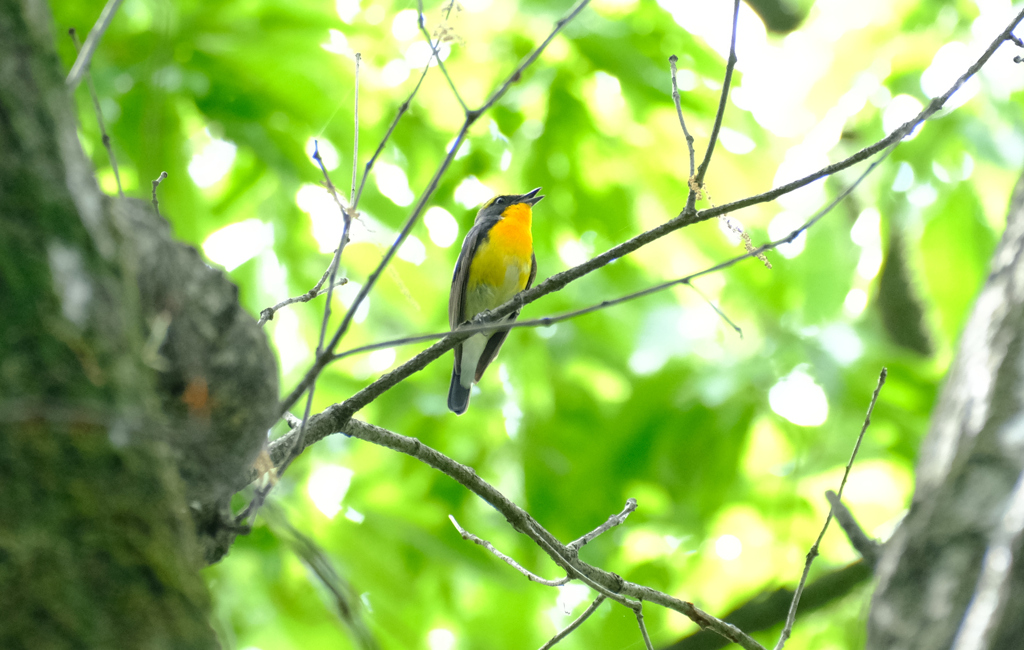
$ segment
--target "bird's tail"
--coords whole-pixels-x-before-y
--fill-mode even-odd
[[[461,415],[467,410],[470,398],[470,387],[463,387],[460,380],[460,376],[457,372],[457,368],[453,368],[452,376],[448,398],[448,408],[457,415]]]

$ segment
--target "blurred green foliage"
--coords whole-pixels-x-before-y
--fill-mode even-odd
[[[753,259],[696,282],[744,332],[740,338],[696,293],[681,287],[544,329],[514,331],[463,418],[446,412],[449,361],[433,364],[367,407],[358,417],[421,440],[475,469],[566,542],[591,530],[635,496],[640,506],[627,523],[585,547],[584,559],[721,615],[763,590],[793,584],[828,509],[822,492],[837,485],[882,365],[891,371],[848,488],[847,501],[870,534],[886,537],[910,500],[914,457],[960,329],[983,278],[1024,153],[1020,88],[1024,82],[1008,44],[977,82],[953,98],[975,96],[920,128],[849,198],[788,250],[770,253],[771,271]],[[420,75],[426,52],[412,2],[126,0],[94,58],[92,69],[127,193],[148,198],[151,180],[167,170],[159,200],[177,235],[228,268],[252,314],[315,285],[341,227],[308,154],[316,137],[345,196],[352,173],[354,52],[361,52],[359,173]],[[540,185],[548,197],[535,211],[534,233],[540,280],[678,214],[685,202],[689,161],[669,91],[668,55],[679,55],[683,110],[702,156],[724,75],[731,3],[594,0],[474,129],[432,198],[436,209],[384,275],[342,348],[446,328],[446,297],[459,243],[486,192],[521,192]],[[273,496],[294,527],[320,543],[365,603],[367,623],[383,648],[536,648],[584,609],[593,593],[537,586],[455,532],[447,515],[541,575],[559,577],[543,552],[455,482],[410,458],[341,437],[320,442],[297,461]],[[715,205],[744,198],[848,156],[911,116],[896,109],[926,102],[937,77],[943,91],[1009,19],[985,2],[843,2],[796,3],[808,15],[792,35],[769,35],[744,4],[736,85],[707,182]],[[215,622],[226,648],[355,647],[325,592],[273,528],[262,523],[206,574],[216,602]],[[341,265],[350,282],[337,296],[336,316],[376,265],[436,169],[463,116],[439,70],[433,66],[366,185],[361,218]],[[550,30],[569,4],[466,0],[447,19],[436,2],[425,7],[428,30],[447,24],[446,65],[467,104],[477,107]],[[709,221],[671,235],[525,308],[524,319],[559,313],[679,277],[741,253],[741,243]],[[730,215],[759,243],[785,235],[856,178],[854,168],[790,196]],[[788,648],[861,648],[869,592],[867,586],[799,622]],[[323,300],[284,309],[266,328],[282,360],[282,388],[289,391],[311,361]],[[335,362],[318,383],[314,411],[341,400],[421,348],[408,346]],[[636,648],[641,644],[632,613],[607,603],[560,648]],[[84,145],[107,192],[117,191],[85,88],[76,93]],[[665,645],[696,629],[684,617],[648,605],[644,615],[656,644]],[[53,3],[58,31],[90,28],[103,2]],[[811,578],[857,559],[840,531],[828,533]],[[70,39],[57,38],[65,65],[75,58]],[[758,637],[773,644],[779,630]]]

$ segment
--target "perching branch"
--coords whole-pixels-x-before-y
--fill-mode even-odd
[[[658,227],[583,264],[551,277],[535,287],[521,293],[505,304],[491,311],[478,314],[469,324],[449,333],[440,333],[364,346],[333,357],[338,358],[367,350],[393,346],[399,343],[443,337],[436,343],[399,367],[384,375],[343,402],[333,405],[313,418],[311,434],[306,440],[307,446],[334,432],[343,430],[345,421],[361,409],[402,380],[420,370],[474,333],[481,331],[492,331],[551,324],[642,297],[681,284],[691,284],[693,279],[727,268],[745,259],[757,256],[780,245],[791,242],[826,215],[857,187],[885,158],[888,152],[872,164],[845,190],[828,205],[787,236],[736,257],[680,279],[668,281],[616,299],[606,300],[600,303],[562,315],[518,322],[513,324],[498,322],[502,317],[541,296],[560,289],[571,281],[579,270],[619,249],[664,227]]]
[[[581,562],[526,513],[494,491],[507,508],[501,507],[481,485],[494,490],[468,469],[414,440],[350,419],[354,413],[392,386],[437,358],[471,333],[467,328],[449,334],[405,365],[386,375],[341,404],[336,404],[320,415],[302,419],[309,434],[304,446],[337,431],[410,454],[448,474],[492,504],[521,532],[531,537],[573,578],[582,580],[635,611],[640,625],[645,634],[640,604],[644,600],[656,602],[686,614],[703,627],[709,627],[748,648],[761,647],[740,631],[697,610],[692,605],[639,585],[634,585]],[[875,144],[840,162],[826,167],[814,174],[766,193],[699,212],[689,206],[675,219],[609,250],[584,264],[552,277],[481,318],[498,318],[544,295],[560,289],[570,282],[679,228],[745,207],[770,200],[862,161],[895,145],[941,108],[950,95],[983,65],[1024,16],[1023,11],[970,69],[942,96],[933,100],[920,114]],[[466,121],[457,138],[383,262],[374,273],[315,366],[282,407],[287,408],[307,386],[311,386],[322,366],[338,356],[331,352],[346,330],[355,310],[408,234],[472,123],[500,97],[564,24],[586,5],[584,0],[567,18],[560,22],[548,40],[535,51],[481,109],[467,112]],[[847,194],[848,189],[829,206],[788,237],[695,275],[624,297],[622,301],[652,292],[728,266],[757,253],[791,241],[818,221]],[[293,440],[294,432],[271,445],[271,455],[278,461]],[[880,164],[881,159],[875,161],[858,181]],[[799,588],[792,606],[791,619],[799,598]],[[710,161],[712,143],[705,157],[705,163]],[[809,555],[804,578],[814,556]],[[476,320],[470,327],[487,325]],[[783,635],[788,638],[792,620]]]
[[[953,93],[958,89],[985,64],[1003,42],[1009,40],[1012,31],[1024,18],[1022,10],[971,67],[941,96],[932,100],[920,113],[884,138],[841,161],[827,166],[803,178],[755,196],[699,211],[685,209],[675,218],[614,247],[577,266],[552,276],[520,294],[505,304],[474,319],[475,326],[485,319],[497,320],[545,295],[559,290],[571,282],[598,269],[619,258],[684,227],[746,207],[770,201],[822,178],[847,168],[895,145],[941,108]],[[340,417],[334,421],[339,423],[404,378],[418,371],[466,338],[471,331],[460,328],[398,368],[384,376],[343,403],[332,406],[321,415],[332,413]],[[875,161],[857,181],[826,208],[788,236],[693,275],[659,285],[613,301],[607,301],[570,314],[576,316],[690,281],[696,277],[721,270],[743,260],[791,241],[819,220],[873,170],[881,163],[881,159]],[[328,362],[335,357],[319,359],[296,388],[283,401],[280,408],[282,412],[290,407]],[[553,316],[539,321],[522,321],[514,325],[505,324],[501,327],[548,325],[558,321]],[[581,2],[558,26],[571,19],[583,7]],[[409,342],[435,339],[438,335],[411,338]],[[528,65],[540,53],[536,51],[519,68]],[[493,97],[484,107],[488,107],[497,99]],[[511,84],[509,80],[496,96]],[[378,347],[393,347],[385,344],[374,344]],[[364,286],[361,296],[369,290]],[[396,243],[404,240],[403,234]],[[372,349],[367,346],[358,350]]]
[[[813,561],[818,554],[818,549],[833,516],[831,508],[822,529],[807,555],[802,575],[794,594],[785,625],[774,650],[782,650],[791,633],[799,603]],[[863,438],[870,423],[870,419],[879,394],[886,380],[887,370],[884,366],[880,373],[877,385],[872,396],[862,428],[859,434],[844,473],[837,495],[837,500],[841,500],[842,494]]]

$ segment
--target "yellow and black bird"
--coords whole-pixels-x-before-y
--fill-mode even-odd
[[[477,214],[473,225],[466,236],[454,271],[449,302],[449,323],[453,330],[482,312],[500,306],[531,285],[536,275],[537,268],[532,241],[532,206],[545,197],[537,195],[541,188],[537,188],[525,194],[497,196],[484,204]],[[508,333],[507,331],[475,334],[454,347],[455,360],[448,397],[448,408],[456,414],[463,414],[468,407],[472,382],[479,381],[487,367],[495,358]],[[505,322],[515,321],[519,314],[518,310],[506,317]]]

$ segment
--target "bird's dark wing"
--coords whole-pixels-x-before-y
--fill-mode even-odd
[[[490,230],[499,220],[488,218],[477,222],[471,228],[464,239],[461,251],[454,270],[449,300],[449,320],[450,328],[454,330],[459,325],[466,321],[464,310],[465,294],[469,275],[470,263],[478,247],[486,238]]]

